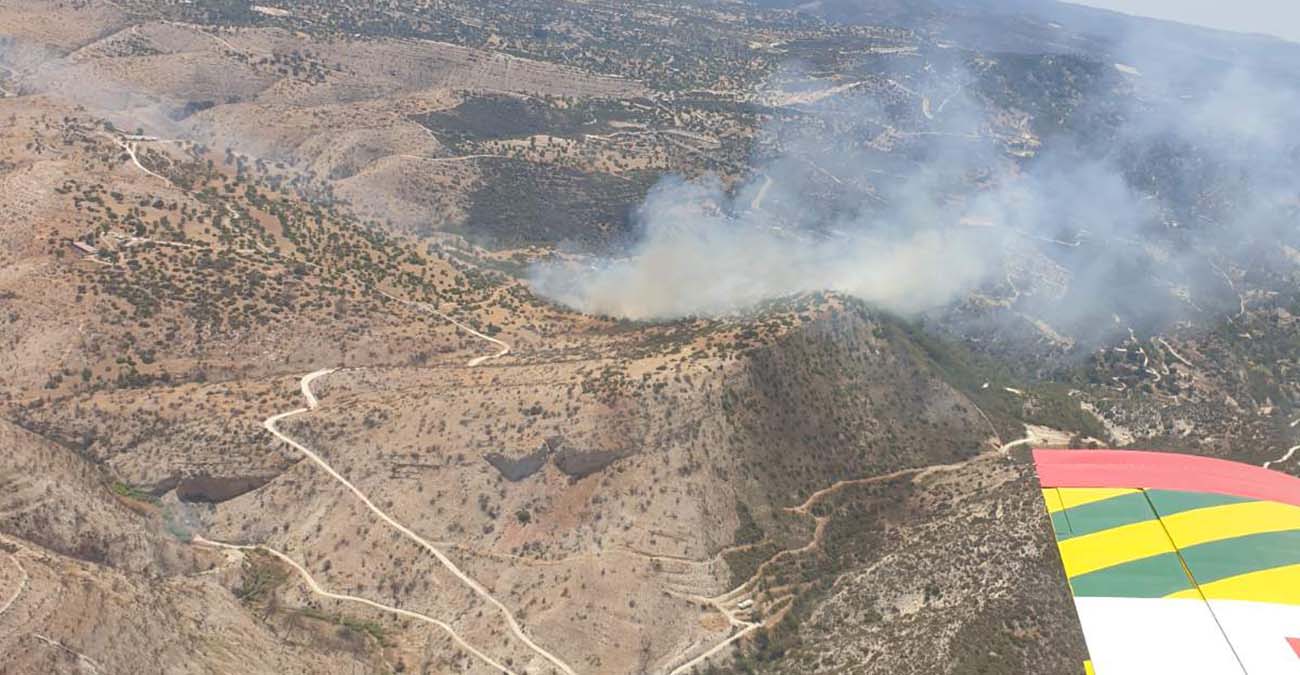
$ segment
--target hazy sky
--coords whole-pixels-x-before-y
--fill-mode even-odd
[[[1128,13],[1201,25],[1226,30],[1270,34],[1300,43],[1300,0],[1066,0],[1076,3]]]

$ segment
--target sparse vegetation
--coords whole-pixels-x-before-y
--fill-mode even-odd
[[[1073,297],[1054,271],[1074,247],[1058,242],[954,306],[903,319],[834,292],[798,294],[719,318],[643,321],[580,315],[534,295],[527,281],[532,263],[623,253],[638,231],[637,207],[665,174],[718,180],[722,216],[760,209],[740,187],[763,165],[781,180],[764,205],[764,225],[783,228],[792,190],[836,224],[870,222],[895,194],[894,174],[931,157],[935,135],[955,135],[942,111],[979,108],[991,160],[936,184],[951,205],[1022,173],[1054,135],[1105,136],[1133,93],[1134,81],[1086,54],[1088,41],[1070,37],[1071,55],[1032,53],[1035,35],[1065,36],[1019,16],[1010,51],[979,49],[952,34],[947,15],[900,13],[889,26],[828,22],[815,2],[797,11],[691,0],[615,5],[563,0],[397,0],[383,3],[117,0],[113,3],[24,3],[0,9],[0,52],[44,64],[0,63],[0,223],[9,256],[0,286],[0,334],[7,339],[0,379],[0,480],[7,496],[0,547],[25,567],[26,585],[14,606],[31,626],[96,659],[100,672],[172,670],[461,672],[479,661],[429,623],[312,593],[276,558],[251,551],[213,550],[190,536],[277,547],[330,590],[443,619],[510,670],[534,669],[538,658],[490,603],[262,425],[264,420],[304,406],[299,376],[322,367],[338,369],[316,383],[316,409],[281,419],[278,428],[326,460],[385,512],[432,542],[513,614],[524,632],[582,672],[667,672],[749,621],[765,623],[700,667],[702,672],[1008,672],[1076,671],[1083,652],[1024,448],[1001,456],[996,447],[1041,426],[1072,445],[1152,445],[1263,463],[1296,444],[1298,279],[1252,263],[1299,247],[1222,254],[1213,289],[1186,288],[1187,324],[1084,328],[1097,343],[1035,321],[1022,297]],[[1209,168],[1180,183],[1170,167],[1209,167],[1191,147],[1122,152],[1136,186],[1187,201],[1143,237],[1175,248],[1234,199]],[[39,643],[8,651],[0,640],[16,671],[49,668]],[[865,178],[838,165],[849,146],[880,163]],[[464,327],[510,344],[509,355],[483,360],[496,350]],[[791,184],[775,156],[801,163]],[[130,632],[129,640],[103,640],[104,626]],[[827,130],[843,144],[817,147]]]

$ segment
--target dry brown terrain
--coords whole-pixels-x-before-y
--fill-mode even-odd
[[[777,130],[817,102],[853,109],[852,95],[876,95],[882,109],[851,119],[868,151],[907,157],[943,104],[914,88],[950,48],[901,27],[835,25],[790,12],[701,3],[649,4],[632,12],[591,3],[392,3],[392,7],[314,1],[219,12],[248,4],[14,0],[0,7],[0,568],[0,672],[682,673],[686,672],[1075,673],[1085,654],[1027,453],[1028,446],[1156,445],[1257,462],[1282,459],[1295,434],[1297,305],[1236,266],[1224,273],[1242,312],[1203,331],[1188,324],[1077,354],[1075,337],[1017,309],[1021,292],[1065,297],[1068,280],[1056,257],[1019,241],[1003,283],[985,285],[931,324],[900,318],[838,293],[802,293],[736,316],[638,322],[579,314],[535,295],[524,278],[528,263],[621,241],[634,229],[630,213],[662,173],[716,174],[729,187],[787,141]],[[1014,154],[1039,147],[1033,101],[1015,100],[978,131]],[[878,194],[813,162],[809,193]],[[799,90],[778,66],[795,57],[827,71],[825,88]],[[968,337],[950,329],[1002,313],[1016,320]],[[781,209],[780,188],[767,183],[746,207]],[[1034,76],[1074,78],[1049,59]],[[811,155],[834,169],[834,147]]]

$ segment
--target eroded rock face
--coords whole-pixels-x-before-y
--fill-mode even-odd
[[[485,456],[485,460],[500,472],[505,479],[514,482],[519,482],[531,476],[543,468],[551,453],[551,449],[548,444],[544,443],[533,452],[520,458],[512,458],[500,453],[491,453]]]
[[[628,456],[631,452],[624,450],[607,450],[585,451],[568,448],[564,448],[555,454],[555,466],[572,478],[579,479],[603,470],[618,460]]]
[[[518,482],[524,480],[540,471],[549,459],[553,459],[556,468],[573,479],[581,479],[601,471],[620,459],[630,456],[633,452],[627,449],[613,450],[584,450],[568,447],[564,437],[556,436],[548,439],[532,453],[514,459],[502,453],[490,453],[483,458],[501,473],[505,479],[512,482]]]
[[[256,489],[270,481],[274,476],[195,476],[180,480],[175,487],[177,497],[183,502],[207,502],[216,503],[223,502]]]

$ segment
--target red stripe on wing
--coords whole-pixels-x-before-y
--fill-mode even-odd
[[[1041,485],[1045,487],[1098,487],[1159,489],[1219,493],[1300,506],[1300,479],[1278,472],[1251,465],[1216,458],[1161,452],[1108,450],[1062,450],[1034,449],[1033,454]]]

